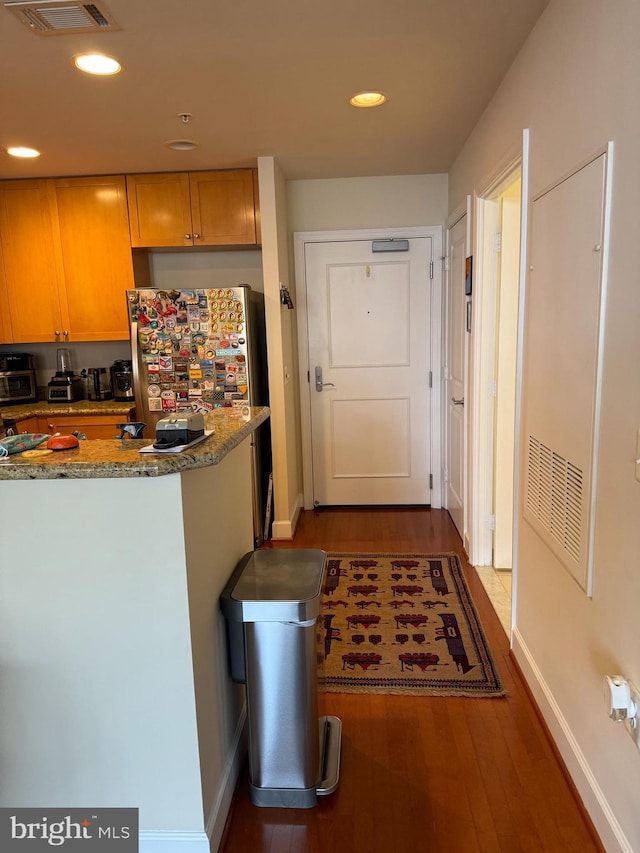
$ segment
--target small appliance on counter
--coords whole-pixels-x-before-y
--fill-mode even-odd
[[[115,360],[110,369],[111,383],[113,394],[113,398],[117,401],[126,402],[128,401],[135,402],[135,395],[133,381],[132,360]]]
[[[189,444],[204,435],[204,417],[202,413],[193,412],[161,418],[156,424],[156,440],[153,447],[157,449],[166,449],[177,446]]]
[[[72,402],[84,399],[84,387],[81,377],[74,374],[71,365],[70,350],[63,348],[57,349],[57,369],[55,374],[48,384],[47,391],[47,398],[48,402]]]
[[[32,355],[27,353],[11,353],[9,354],[0,354],[0,405],[6,405],[36,402],[37,398],[36,372],[34,368],[34,359]]]
[[[109,373],[106,367],[98,368],[87,368],[87,399],[94,401],[103,401],[113,399],[113,393]]]

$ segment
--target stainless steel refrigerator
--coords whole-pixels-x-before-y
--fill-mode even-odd
[[[139,289],[127,291],[131,333],[132,362],[137,419],[147,424],[147,434],[153,434],[158,419],[181,412],[198,411],[205,413],[221,408],[268,405],[268,387],[266,361],[266,342],[263,295],[244,283],[235,287],[202,289]],[[262,541],[271,462],[270,428],[268,420],[253,434],[254,538],[257,545]]]

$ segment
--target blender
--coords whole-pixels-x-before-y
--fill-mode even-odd
[[[84,395],[84,390],[81,377],[74,375],[71,363],[70,349],[60,347],[57,351],[57,369],[55,374],[48,384],[47,393],[47,398],[48,402],[72,402],[83,399]]]

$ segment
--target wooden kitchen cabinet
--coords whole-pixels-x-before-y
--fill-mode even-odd
[[[57,179],[53,181],[62,273],[61,308],[66,322],[64,328],[69,330],[69,339],[75,341],[126,340],[130,337],[125,291],[134,287],[133,262],[128,236],[128,218],[124,177],[112,177]]]
[[[112,177],[33,180],[0,183],[0,227],[2,308],[6,310],[3,342],[63,342],[109,340],[126,340],[129,336],[125,291],[134,287],[133,260],[129,243],[125,177]]]
[[[17,421],[16,426],[16,431],[19,433],[35,433],[40,432],[39,423],[38,418],[32,417],[21,421]]]
[[[38,431],[51,434],[58,432],[64,434],[70,434],[76,431],[84,433],[88,439],[113,439],[120,434],[115,424],[124,423],[128,420],[125,415],[73,416],[51,416],[38,418]]]
[[[62,340],[63,323],[60,310],[59,295],[60,288],[59,271],[54,243],[51,199],[49,193],[49,182],[45,180],[27,180],[0,183],[0,239],[3,261],[0,271],[4,320],[4,342],[37,342]]]
[[[181,247],[258,245],[260,241],[256,171],[252,169],[241,169],[204,172],[127,175],[127,190],[131,247]]]

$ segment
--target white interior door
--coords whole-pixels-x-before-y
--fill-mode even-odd
[[[466,307],[465,287],[466,239],[466,215],[449,232],[449,260],[446,287],[446,355],[445,374],[447,451],[446,460],[446,492],[447,508],[460,535],[464,538],[464,437],[465,351]]]
[[[314,504],[323,505],[430,504],[430,269],[432,258],[431,237],[410,238],[408,251],[373,253],[371,240],[306,244],[305,251],[311,401],[310,405]]]

